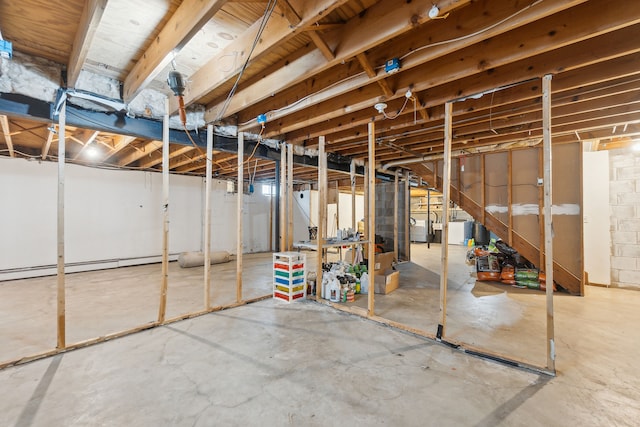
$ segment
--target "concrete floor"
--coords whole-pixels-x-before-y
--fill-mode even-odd
[[[306,425],[491,426],[637,425],[640,418],[640,364],[636,361],[639,348],[640,292],[589,287],[584,298],[559,295],[555,300],[558,377],[550,378],[466,355],[445,346],[312,302],[285,303],[268,300],[187,320],[46,359],[0,371],[0,426],[171,425]],[[544,294],[488,284],[476,284],[459,256],[465,249],[452,247],[447,336],[482,348],[544,363]],[[128,328],[154,320],[157,315],[159,265],[68,275],[69,321],[68,343]],[[55,277],[0,283],[0,361],[53,348],[55,341]],[[375,295],[377,314],[433,333],[438,320],[437,273],[440,247],[412,246],[413,263],[400,264],[401,288],[386,296]],[[201,269],[183,269],[171,264],[168,317],[202,308]],[[245,257],[244,284],[247,298],[270,292],[270,254]],[[234,262],[214,269],[214,305],[232,302],[235,296]]]

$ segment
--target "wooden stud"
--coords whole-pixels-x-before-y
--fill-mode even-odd
[[[397,262],[399,260],[399,244],[398,240],[399,234],[398,222],[399,218],[399,180],[398,171],[395,171],[394,188],[394,223],[393,227],[394,239],[394,256]]]
[[[352,226],[353,230],[357,231],[356,205],[356,165],[353,159],[350,164],[350,180],[351,192]]]
[[[287,231],[287,249],[288,251],[292,250],[293,246],[293,231],[294,227],[293,202],[294,197],[293,190],[293,159],[294,151],[293,146],[290,145],[287,154],[287,216],[288,220]]]
[[[486,166],[485,168],[486,163],[485,154],[480,154],[480,163],[481,163],[480,167],[481,171],[480,170],[481,178],[481,201],[480,205],[482,206],[481,222],[484,226],[486,223]],[[459,186],[460,190],[462,188]],[[461,194],[461,191],[458,192]]]
[[[12,139],[8,117],[5,115],[0,115],[0,126],[2,130],[6,145],[7,145],[10,157],[15,157],[14,149]]]
[[[544,246],[546,257],[545,269],[546,271],[546,296],[547,314],[546,318],[547,332],[547,367],[550,371],[555,372],[555,350],[553,296],[554,273],[553,264],[553,234],[552,205],[553,201],[552,194],[552,149],[551,126],[551,75],[545,75],[542,80],[543,92],[543,98],[542,102],[543,112],[543,140],[544,162],[544,180],[543,184],[544,190],[544,223],[545,235]]]
[[[205,187],[204,236],[204,310],[211,308],[211,267],[210,263],[211,241],[211,196],[212,174],[213,136],[213,125],[207,125],[207,131],[206,164]]]
[[[407,173],[405,180],[405,206],[404,217],[405,231],[404,229],[405,237],[404,241],[405,243],[405,254],[404,258],[407,262],[411,260],[410,231],[409,216],[410,218],[410,175]],[[427,216],[427,228],[429,223],[429,219]]]
[[[238,303],[242,301],[242,290],[243,246],[243,214],[244,210],[243,206],[244,184],[244,170],[243,166],[244,162],[244,132],[238,132],[238,154],[237,158],[238,170],[237,213],[237,244],[236,267],[236,300]]]
[[[508,156],[508,174],[507,195],[508,227],[508,242],[509,246],[513,246],[513,216],[512,212],[513,198],[513,153],[510,149],[507,154]]]
[[[280,212],[280,244],[279,251],[286,251],[287,241],[287,211],[286,207],[287,193],[287,176],[286,172],[287,168],[287,145],[284,143],[280,144],[281,151],[280,168],[280,202],[279,206]]]
[[[323,203],[326,197],[325,162],[326,157],[325,152],[325,140],[324,136],[319,136],[318,153],[318,221],[316,263],[317,261],[316,274],[316,300],[321,301],[322,279],[323,273],[322,269],[323,259],[323,244],[326,231],[325,228],[326,215],[327,211],[326,203]]]
[[[374,316],[375,312],[375,302],[374,298],[375,288],[375,199],[375,179],[376,175],[375,166],[375,124],[373,121],[368,124],[368,192],[367,197],[369,201],[368,206],[368,226],[367,237],[369,241],[368,250],[368,264],[369,278],[368,301],[368,316]]]
[[[66,130],[66,100],[62,102],[59,114],[59,129],[58,156],[58,180],[57,203],[57,349],[66,349],[66,302],[65,263],[65,172],[66,150],[65,138]]]
[[[86,59],[91,45],[107,5],[108,0],[86,0],[74,41],[69,61],[67,65],[67,87],[75,87],[76,83]]]
[[[545,264],[545,252],[544,243],[545,239],[544,212],[543,205],[544,207],[544,186],[538,186],[538,214],[539,236],[539,247],[540,247],[538,263],[539,268],[542,269]],[[537,148],[538,158],[538,176],[544,176],[544,148]]]
[[[451,162],[452,130],[452,103],[448,101],[445,105],[444,147],[443,183],[442,214],[442,226],[441,263],[440,286],[440,323],[438,326],[438,338],[444,337],[446,333],[447,286],[448,274],[448,237],[449,215],[448,213],[450,200]]]
[[[162,258],[162,269],[160,295],[160,300],[158,318],[158,323],[162,324],[165,320],[168,283],[168,258],[169,236],[169,143],[169,99],[167,98],[165,102],[165,113],[163,123],[163,143],[162,182],[163,206]]]

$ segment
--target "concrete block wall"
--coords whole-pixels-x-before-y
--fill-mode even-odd
[[[612,286],[640,289],[640,153],[632,153],[627,149],[611,150],[609,157],[610,175],[610,220],[612,246],[611,255],[611,282]]]

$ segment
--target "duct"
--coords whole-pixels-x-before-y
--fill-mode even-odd
[[[515,148],[523,148],[536,146],[542,142],[542,139],[531,139],[520,141],[497,144],[477,147],[473,147],[454,151],[451,153],[452,157],[457,157],[465,155],[486,153],[490,152],[507,150]],[[386,171],[390,168],[395,167],[443,159],[443,154],[434,154],[415,158],[398,160],[389,162],[381,166],[382,171]]]

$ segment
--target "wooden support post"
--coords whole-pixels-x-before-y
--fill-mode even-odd
[[[280,216],[280,234],[279,238],[280,243],[279,248],[280,251],[286,251],[287,234],[286,199],[287,188],[286,181],[286,170],[287,158],[286,153],[287,147],[285,143],[280,144],[281,149],[280,170],[280,198],[279,202]]]
[[[351,206],[352,222],[352,226],[353,230],[357,231],[356,205],[356,167],[355,162],[353,159],[350,164],[350,175],[351,197]]]
[[[545,250],[544,243],[545,239],[544,198],[544,186],[538,186],[538,206],[539,244],[540,247],[538,265],[540,269],[543,269],[545,265]],[[544,181],[544,147],[537,150],[538,156],[538,176],[542,176]]]
[[[59,118],[58,167],[57,211],[57,349],[64,349],[66,346],[66,302],[65,263],[65,182],[66,140],[65,136],[66,128],[66,101],[63,101],[59,114]]]
[[[508,242],[509,246],[513,246],[513,217],[512,213],[513,197],[513,155],[512,151],[508,151],[508,173],[507,196],[508,228]]]
[[[440,324],[438,325],[437,338],[440,339],[444,337],[446,332],[447,285],[448,275],[448,232],[450,193],[451,169],[452,124],[452,103],[448,101],[445,105],[444,147],[443,179],[442,220],[443,227],[442,232],[441,257],[440,292]]]
[[[405,231],[404,229],[405,237],[404,241],[405,243],[405,261],[411,261],[410,232],[410,225],[409,221],[410,215],[410,177],[408,173],[407,173],[405,181],[405,204],[404,219]],[[428,222],[429,218],[427,218],[427,226]]]
[[[238,181],[237,204],[237,244],[236,267],[236,300],[238,303],[242,301],[242,280],[243,258],[243,216],[244,174],[243,166],[244,164],[244,132],[238,132],[238,154],[237,158],[238,170]]]
[[[394,191],[394,224],[393,228],[394,238],[394,256],[397,262],[399,260],[399,244],[398,240],[399,234],[398,224],[399,214],[399,180],[398,171],[395,172]]]
[[[324,203],[326,190],[325,167],[325,136],[319,136],[318,153],[318,212],[317,249],[316,254],[317,258],[316,291],[316,300],[321,301],[322,283],[323,244],[326,231],[325,229],[326,211],[326,203]]]
[[[211,271],[210,259],[211,239],[211,190],[213,138],[213,125],[207,125],[206,167],[205,186],[204,234],[204,308],[207,311],[211,306],[210,296],[211,292],[211,279],[210,275]]]
[[[486,223],[486,169],[485,165],[486,163],[485,154],[481,154],[480,158],[481,164],[481,209],[482,207],[481,220],[483,227]],[[461,194],[461,191],[458,191],[459,195]],[[458,188],[461,189],[461,187]]]
[[[288,251],[292,250],[293,246],[293,230],[294,226],[293,209],[293,197],[294,199],[293,190],[293,155],[294,153],[293,146],[290,145],[287,154],[287,216],[288,220],[287,233],[287,249]]]
[[[369,222],[368,220],[370,212],[369,209],[369,199],[368,195],[369,191],[369,179],[368,162],[366,162],[364,172],[364,215],[365,219],[364,224],[364,232],[366,240],[371,241],[371,237],[369,231]],[[368,249],[367,251],[367,257],[368,255]]]
[[[553,237],[552,214],[552,205],[553,201],[552,194],[552,148],[551,125],[551,75],[545,75],[542,80],[543,92],[543,139],[544,161],[544,217],[545,239],[544,244],[546,259],[545,266],[546,272],[547,334],[547,368],[551,371],[555,373],[555,349],[554,326],[553,293],[554,274],[553,269]]]
[[[162,160],[162,172],[163,208],[162,257],[162,272],[160,294],[160,300],[158,318],[158,323],[163,323],[165,320],[168,283],[168,273],[169,219],[169,99],[165,99],[165,113],[163,121],[163,137]]]
[[[368,192],[367,197],[369,201],[368,206],[368,228],[367,237],[369,241],[368,250],[368,266],[369,278],[368,301],[368,316],[374,316],[375,312],[375,303],[374,299],[375,287],[375,194],[375,179],[376,175],[375,168],[375,123],[371,121],[368,125]]]

